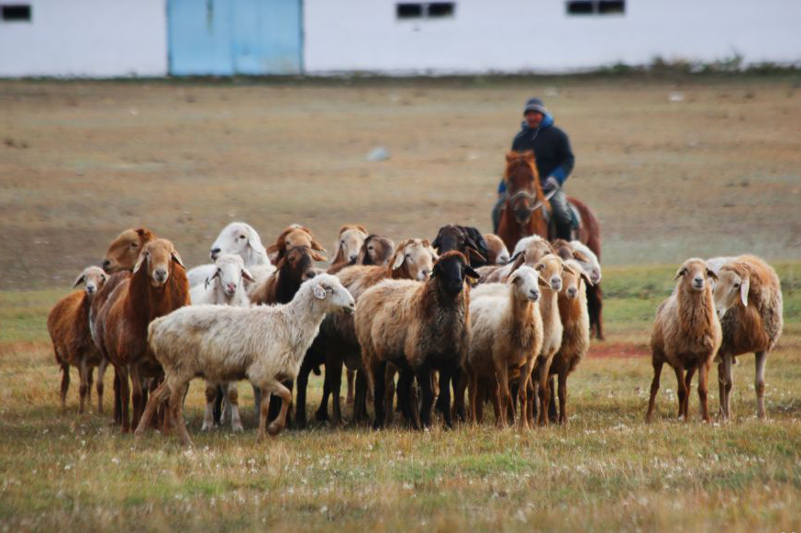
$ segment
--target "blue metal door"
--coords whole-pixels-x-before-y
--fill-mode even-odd
[[[174,75],[225,75],[242,74],[253,75],[276,74],[292,74],[301,72],[301,0],[168,0],[168,21],[170,72]]]

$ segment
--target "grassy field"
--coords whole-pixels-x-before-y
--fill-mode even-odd
[[[106,82],[0,81],[0,224],[4,236],[0,273],[0,531],[241,531],[394,530],[783,532],[801,531],[801,258],[801,77],[794,75],[664,79],[603,77],[425,80]],[[607,342],[596,342],[570,381],[570,425],[526,432],[469,426],[420,432],[320,426],[256,444],[250,387],[240,386],[246,433],[200,433],[204,392],[199,381],[189,390],[187,418],[197,450],[184,450],[174,439],[152,434],[137,446],[93,406],[86,415],[77,415],[77,372],[73,372],[67,412],[60,412],[59,377],[45,327],[47,312],[85,265],[99,262],[110,240],[126,227],[145,225],[173,241],[189,266],[206,261],[209,245],[227,221],[251,222],[268,242],[288,223],[303,222],[325,243],[332,242],[341,223],[360,223],[391,238],[434,237],[439,226],[457,221],[486,229],[504,153],[517,129],[522,101],[541,95],[570,136],[578,161],[567,191],[586,200],[598,214],[602,229]],[[691,397],[691,423],[676,422],[675,382],[664,372],[656,424],[643,424],[652,370],[647,345],[654,309],[671,290],[676,267],[684,258],[744,252],[761,253],[775,264],[783,282],[786,328],[767,366],[767,422],[754,419],[753,356],[743,356],[735,368],[734,421],[725,425],[699,423],[697,394]],[[366,153],[381,144],[392,156],[382,163],[365,162]],[[313,377],[309,403],[316,408],[323,382]],[[710,407],[717,412],[716,371],[712,371]]]
[[[269,528],[276,531],[354,530],[428,530],[671,531],[798,531],[801,519],[801,397],[801,263],[781,263],[788,327],[767,368],[769,422],[754,419],[753,357],[743,357],[735,368],[734,421],[725,425],[700,423],[696,394],[691,399],[692,422],[685,424],[675,421],[675,384],[669,372],[664,373],[657,422],[647,427],[643,422],[651,371],[647,350],[647,332],[656,303],[670,291],[673,266],[610,268],[606,271],[608,342],[597,344],[570,381],[570,425],[523,433],[513,429],[500,431],[488,424],[416,433],[396,428],[377,432],[355,427],[331,428],[322,425],[303,432],[289,431],[263,444],[256,443],[250,389],[240,385],[246,434],[233,434],[227,429],[201,435],[203,385],[195,381],[188,396],[188,424],[198,449],[188,452],[175,441],[153,433],[136,447],[92,407],[88,414],[78,416],[75,375],[65,414],[58,407],[59,374],[43,329],[47,311],[58,290],[0,294],[4,336],[0,342],[0,412],[4,424],[0,437],[0,524],[10,531],[203,530],[237,531]],[[313,377],[310,396],[317,404],[323,383]],[[717,391],[713,378],[710,397],[713,411],[717,410]]]

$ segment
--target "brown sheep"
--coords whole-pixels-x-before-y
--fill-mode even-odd
[[[752,255],[744,255],[735,258],[721,267],[718,273],[719,281],[715,284],[714,293],[715,306],[721,321],[723,339],[718,354],[718,369],[721,404],[721,418],[726,421],[731,415],[730,395],[733,381],[731,369],[735,356],[754,351],[756,357],[755,366],[755,388],[757,399],[757,415],[759,419],[765,419],[764,394],[765,390],[764,373],[767,357],[780,337],[783,327],[781,283],[774,269],[759,258]]]
[[[501,266],[507,264],[510,260],[510,255],[508,250],[502,240],[496,234],[487,234],[483,235],[489,251],[488,264]]]
[[[335,256],[326,272],[330,274],[334,274],[346,266],[356,264],[357,259],[361,250],[362,246],[369,234],[363,225],[347,224],[340,228],[335,246],[336,251]]]
[[[80,400],[79,413],[83,413],[86,399],[91,396],[92,376],[94,368],[102,363],[102,355],[91,339],[89,320],[89,313],[92,300],[105,283],[107,276],[101,268],[92,266],[85,269],[73,284],[73,289],[83,283],[86,289],[80,291],[75,291],[60,299],[54,306],[48,315],[47,328],[53,343],[56,361],[62,368],[61,399],[62,409],[65,409],[66,399],[70,381],[69,372],[70,365],[78,367],[80,378]],[[97,385],[98,411],[102,413],[103,399],[102,376]]]
[[[590,328],[585,285],[591,285],[591,281],[579,262],[571,259],[565,262],[566,267],[563,272],[563,287],[558,296],[559,313],[563,328],[562,342],[559,350],[552,360],[549,373],[558,377],[559,419],[560,424],[567,424],[568,419],[567,410],[567,378],[575,369],[590,347]],[[549,391],[551,395],[555,392],[552,383]]]
[[[118,285],[104,307],[105,323],[103,343],[108,357],[120,377],[120,392],[122,407],[122,432],[127,433],[132,428],[129,419],[129,373],[133,387],[134,412],[132,421],[134,429],[137,425],[144,407],[143,382],[145,377],[162,377],[161,367],[153,357],[147,345],[147,327],[152,320],[190,303],[186,270],[178,253],[171,242],[165,239],[156,239],[144,245],[131,276]]]
[[[273,264],[277,264],[286,253],[288,249],[300,246],[308,246],[312,251],[312,258],[316,261],[325,261],[327,257],[317,252],[326,252],[325,248],[318,242],[314,238],[310,229],[304,226],[293,224],[284,229],[277,238],[275,243],[269,246],[266,250],[269,257]]]
[[[411,420],[408,383],[403,376],[413,372],[421,389],[421,422],[424,427],[431,426],[431,409],[434,401],[430,373],[437,368],[440,373],[440,392],[443,397],[443,412],[447,426],[451,426],[450,381],[457,370],[463,365],[470,340],[469,288],[466,284],[466,277],[479,278],[478,274],[469,266],[467,258],[458,251],[449,251],[439,258],[427,282],[407,280],[387,280],[365,291],[357,303],[355,329],[362,352],[362,361],[370,384],[374,389],[375,425],[380,428],[384,423],[384,381],[386,364],[391,361],[401,369],[401,384],[397,390],[406,419]]]
[[[710,279],[718,279],[702,259],[693,258],[685,261],[677,272],[675,279],[679,280],[673,294],[659,306],[651,339],[652,361],[654,372],[646,421],[651,422],[663,364],[668,363],[676,372],[679,404],[678,416],[688,422],[690,388],[694,372],[699,371],[698,391],[704,422],[710,422],[707,401],[707,378],[712,359],[720,346],[722,338],[721,326],[715,310]]]
[[[533,267],[547,254],[556,254],[552,246],[548,241],[537,235],[535,235],[522,239],[518,242],[509,263],[503,266],[488,266],[479,268],[478,271],[481,275],[480,283],[505,282],[511,273],[524,264]]]

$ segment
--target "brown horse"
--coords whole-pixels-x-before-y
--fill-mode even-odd
[[[515,246],[520,239],[536,234],[548,238],[548,225],[542,210],[543,205],[550,212],[551,207],[542,190],[532,151],[521,153],[511,151],[506,154],[506,168],[504,172],[504,179],[507,190],[507,199],[502,207],[498,230],[498,235],[510,251],[514,250]]]

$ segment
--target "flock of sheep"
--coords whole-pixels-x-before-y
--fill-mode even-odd
[[[368,403],[372,397],[375,428],[393,422],[396,402],[405,423],[415,428],[431,426],[435,405],[448,427],[454,418],[481,422],[485,402],[491,401],[499,427],[515,422],[522,428],[567,421],[567,380],[589,349],[591,320],[601,328],[587,297],[602,278],[598,257],[581,242],[548,241],[534,235],[519,241],[511,254],[495,235],[482,235],[474,228],[452,225],[442,227],[433,243],[425,239],[392,240],[369,233],[362,225],[346,225],[340,230],[333,262],[325,271],[315,266],[326,253],[306,226],[288,226],[267,249],[252,226],[237,221],[225,227],[211,248],[212,263],[187,270],[173,244],[144,228],[125,230],[109,247],[101,267],[87,267],[74,282],[85,289],[68,294],[55,305],[47,320],[57,362],[62,367],[61,401],[64,407],[73,365],[80,373],[80,413],[92,387],[94,367],[98,367],[98,411],[103,412],[103,374],[110,363],[115,369],[114,417],[125,433],[135,429],[137,437],[152,426],[175,430],[185,444],[192,444],[183,419],[183,402],[191,379],[204,378],[206,385],[205,431],[229,417],[233,431],[242,431],[236,383],[246,379],[253,385],[259,422],[258,438],[279,433],[291,419],[298,428],[306,426],[306,390],[309,374],[325,367],[323,398],[316,419],[341,422],[340,394],[343,365],[348,371],[348,401],[354,402],[354,421],[368,421]],[[722,418],[730,417],[731,367],[737,355],[755,351],[758,416],[764,417],[764,365],[782,330],[782,298],[776,271],[753,255],[710,260],[688,259],[678,271],[675,291],[658,309],[652,337],[654,376],[646,419],[651,419],[663,364],[673,367],[678,381],[679,416],[688,419],[689,389],[696,371],[703,419],[708,421],[707,376],[713,359],[718,361]]]

